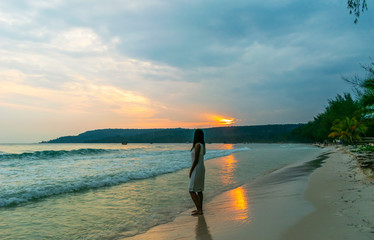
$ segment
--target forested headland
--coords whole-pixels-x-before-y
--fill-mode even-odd
[[[75,136],[66,136],[51,140],[41,142],[44,143],[120,143],[124,142],[129,143],[184,143],[191,142],[193,138],[194,129],[176,128],[169,129],[103,129],[88,131]],[[300,126],[299,124],[280,124],[276,125],[242,126],[235,126],[208,128],[203,129],[207,143],[247,143],[257,142],[266,143],[285,142],[289,141],[291,131]]]

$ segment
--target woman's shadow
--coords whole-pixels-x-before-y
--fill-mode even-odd
[[[196,239],[199,240],[213,240],[213,239],[210,233],[206,222],[205,219],[204,215],[199,215],[198,218],[197,224],[195,228],[196,234]]]

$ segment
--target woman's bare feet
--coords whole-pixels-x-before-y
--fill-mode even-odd
[[[194,216],[203,215],[203,211],[200,211],[196,210],[194,211],[193,211],[191,215]]]

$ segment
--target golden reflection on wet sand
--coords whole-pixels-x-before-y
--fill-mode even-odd
[[[230,191],[231,202],[232,207],[236,210],[237,214],[234,219],[246,222],[250,222],[250,217],[249,213],[250,207],[247,191],[243,187],[239,187]],[[229,185],[233,184],[235,180],[234,178],[238,160],[236,159],[234,154],[224,157],[222,167],[222,172],[223,172],[221,180],[224,185]],[[233,149],[233,144],[224,144],[225,149]]]
[[[232,200],[232,205],[235,210],[236,210],[237,214],[235,217],[236,220],[239,220],[245,222],[249,222],[251,221],[250,216],[250,204],[246,190],[242,187],[240,187],[230,191],[230,193]]]

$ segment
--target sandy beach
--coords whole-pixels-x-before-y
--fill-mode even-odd
[[[374,185],[358,167],[355,159],[340,148],[330,147],[314,161],[302,164],[288,166],[265,175],[252,182],[226,192],[218,196],[204,205],[204,215],[196,217],[190,215],[192,209],[182,213],[172,222],[154,227],[145,233],[127,239],[139,240],[150,239],[374,239],[374,233]]]
[[[324,166],[313,173],[305,193],[305,199],[313,203],[315,210],[292,227],[282,236],[282,239],[302,239],[316,239],[374,239],[374,185],[372,180],[362,172],[362,170],[358,167],[357,162],[351,155],[341,148],[335,149],[331,149],[332,154]]]

